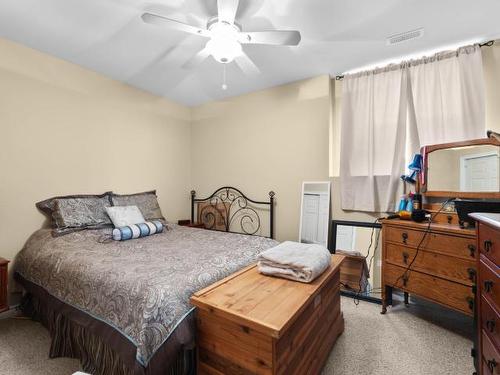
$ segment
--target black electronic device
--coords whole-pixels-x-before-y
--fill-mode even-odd
[[[475,223],[474,219],[470,218],[468,214],[476,212],[491,213],[500,213],[500,200],[484,200],[462,199],[455,199],[454,202],[455,208],[459,219],[459,223],[461,227],[474,227]]]
[[[416,222],[423,222],[427,220],[428,220],[427,214],[428,216],[429,212],[428,211],[421,209],[414,209],[411,214],[411,219]]]

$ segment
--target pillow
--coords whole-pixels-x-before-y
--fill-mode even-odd
[[[107,207],[105,208],[108,215],[116,228],[123,227],[134,224],[144,223],[145,220],[141,212],[137,206],[115,206],[113,207]]]
[[[162,214],[157,198],[155,190],[151,191],[140,193],[126,195],[122,195],[112,194],[111,196],[112,206],[137,206],[146,220],[150,221],[153,220],[165,220]]]
[[[121,241],[143,237],[163,232],[163,224],[159,221],[156,220],[151,222],[145,222],[122,227],[113,229],[112,235],[114,240]]]
[[[36,203],[36,207],[49,219],[51,227],[57,228],[57,224],[54,216],[56,201],[61,200],[70,200],[95,201],[99,201],[104,205],[111,206],[111,196],[112,192],[107,192],[100,195],[77,195],[59,196],[47,199]]]
[[[111,206],[108,196],[101,197],[93,196],[88,197],[67,197],[54,199],[54,210],[52,215],[55,226],[53,234],[60,235],[72,232],[76,230],[80,230],[90,228],[102,228],[112,226],[112,222],[106,212],[105,208]]]

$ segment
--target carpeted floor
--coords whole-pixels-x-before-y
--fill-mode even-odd
[[[413,304],[409,309],[399,303],[384,316],[379,314],[381,306],[364,302],[355,307],[352,299],[342,298],[342,304],[345,320],[345,331],[338,341],[329,358],[323,374],[331,375],[470,375],[474,371],[470,354],[472,343],[472,320],[461,315],[426,303]],[[67,375],[79,370],[78,360],[64,358],[48,359],[49,337],[47,332],[40,324],[24,319],[7,318],[0,320],[0,373],[4,375]]]

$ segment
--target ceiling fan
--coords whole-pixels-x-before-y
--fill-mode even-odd
[[[301,36],[299,31],[289,30],[255,31],[249,32],[243,31],[241,25],[235,21],[240,0],[217,0],[217,6],[218,14],[208,20],[206,28],[197,27],[159,15],[146,12],[141,17],[145,23],[152,24],[186,32],[208,39],[206,46],[182,67],[190,68],[195,66],[211,56],[218,62],[224,64],[235,62],[245,74],[259,74],[259,69],[243,50],[242,44],[260,44],[282,46],[295,46],[299,44]]]

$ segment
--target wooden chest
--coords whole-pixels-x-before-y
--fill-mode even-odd
[[[479,254],[478,263],[477,309],[477,341],[479,350],[476,363],[480,369],[480,375],[496,375],[500,374],[500,214],[472,214],[471,216],[478,221],[477,225]]]
[[[385,220],[383,224],[382,286],[383,314],[386,310],[386,306],[392,303],[392,289],[396,288],[404,290],[407,303],[408,293],[414,294],[471,316],[474,314],[474,293],[473,288],[476,282],[478,256],[475,231],[470,229],[461,229],[457,224],[433,223],[429,228],[428,223],[418,223],[400,220]]]
[[[343,332],[344,324],[340,306],[340,265],[344,257],[340,255],[333,255],[330,267],[318,279],[308,284],[270,277],[259,274],[255,265],[246,268],[197,293],[191,298],[191,302],[198,307],[196,316],[197,326],[198,374],[319,374],[338,336]]]
[[[7,287],[8,279],[8,263],[10,262],[3,258],[0,258],[0,312],[3,312],[9,309],[8,300],[8,291]]]

